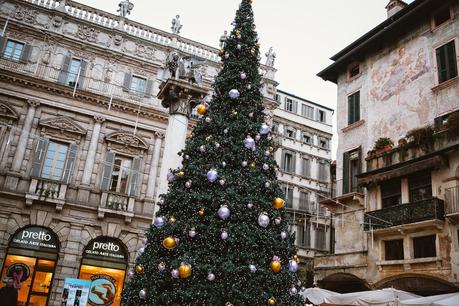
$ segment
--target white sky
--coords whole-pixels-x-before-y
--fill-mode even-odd
[[[385,7],[390,0],[253,0],[255,20],[263,54],[272,46],[277,54],[275,66],[278,70],[276,79],[280,84],[278,88],[323,105],[336,109],[336,85],[324,81],[315,74],[332,63],[329,58],[387,18]],[[218,41],[224,30],[232,30],[231,22],[241,0],[131,0],[135,6],[129,18],[141,23],[170,32],[171,20],[176,14],[180,14],[183,27],[180,34],[185,37],[218,48]],[[115,14],[120,0],[75,0],[77,1]],[[336,137],[333,145],[336,149]]]

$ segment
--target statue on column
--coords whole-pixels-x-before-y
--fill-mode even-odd
[[[227,33],[229,33],[225,30],[223,35],[221,36],[219,40],[220,42],[220,48],[225,48],[226,46],[226,41],[228,37]]]
[[[272,67],[274,66],[274,62],[276,57],[276,53],[274,52],[273,47],[270,47],[268,51],[265,55],[267,57],[265,65]]]
[[[176,17],[172,19],[172,24],[171,28],[173,33],[175,34],[179,34],[182,27],[183,26],[180,21],[180,15],[176,15]]]
[[[128,0],[123,0],[118,4],[119,8],[117,11],[118,13],[119,11],[120,16],[125,17],[127,17],[131,12],[134,6],[135,5]]]

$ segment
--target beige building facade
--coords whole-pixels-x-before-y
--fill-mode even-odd
[[[459,104],[458,68],[459,6],[456,1],[415,0],[408,5],[402,1],[391,0],[388,7],[388,19],[334,56],[334,63],[318,74],[324,79],[336,83],[338,87],[337,127],[339,136],[337,159],[337,198],[321,203],[335,213],[336,245],[334,255],[315,257],[315,277],[318,285],[331,290],[346,292],[377,288],[392,287],[424,295],[459,291],[459,219],[459,145],[458,130]]]

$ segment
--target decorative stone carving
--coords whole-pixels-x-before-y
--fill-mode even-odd
[[[79,25],[78,27],[78,31],[76,34],[77,37],[83,40],[85,40],[89,42],[96,42],[97,36],[101,32],[92,27],[85,26]]]
[[[123,38],[120,34],[116,34],[113,39],[113,41],[116,46],[120,46],[122,44]]]
[[[147,142],[140,137],[129,132],[125,131],[119,131],[110,134],[105,137],[105,140],[112,143],[121,145],[127,147],[132,147],[138,149],[145,150],[149,149],[148,148]]]
[[[42,128],[42,131],[46,134],[55,136],[59,138],[72,139],[79,139],[86,134],[87,131],[77,124],[74,120],[69,117],[63,116],[59,116],[61,117],[56,117],[43,120],[40,120],[39,124]]]
[[[153,59],[155,54],[155,49],[151,47],[143,45],[138,45],[137,43],[135,54],[140,57],[142,58]]]
[[[174,34],[179,34],[181,29],[183,26],[180,21],[180,15],[176,15],[176,16],[174,19],[173,17],[171,29]]]
[[[10,123],[14,121],[17,121],[19,117],[14,109],[8,105],[2,102],[0,102],[0,121]]]
[[[266,65],[272,67],[274,66],[275,58],[276,58],[276,54],[273,49],[273,47],[270,47],[268,51],[265,55],[267,57],[266,60]]]
[[[31,107],[37,107],[39,106],[41,102],[37,99],[36,99],[31,98],[27,100],[27,102],[30,106]]]
[[[197,83],[198,85],[202,85],[204,72],[203,70],[206,64],[206,61],[202,59],[196,57],[188,56],[181,57],[179,53],[175,51],[172,51],[167,58],[164,68],[169,73],[165,76],[168,77],[178,79],[184,79],[192,83]]]
[[[118,13],[119,11],[120,16],[125,17],[127,17],[131,12],[134,6],[135,5],[128,0],[123,0],[118,4],[119,8],[117,11]]]
[[[27,23],[31,24],[35,24],[36,22],[36,18],[38,14],[38,11],[34,10],[29,10],[23,7],[17,7],[15,12],[14,14],[14,18],[18,20],[21,20]]]
[[[98,115],[95,115],[93,119],[94,119],[94,121],[98,123],[102,123],[105,122],[106,118],[102,116]]]
[[[63,21],[63,20],[62,16],[57,15],[52,18],[52,23],[53,27],[56,27],[57,28],[61,26]]]

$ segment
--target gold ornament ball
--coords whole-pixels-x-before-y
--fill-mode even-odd
[[[298,255],[294,255],[293,257],[293,261],[294,260],[297,262],[299,262],[299,258]]]
[[[239,113],[237,111],[233,111],[232,114],[234,116],[235,116]]]
[[[220,49],[219,51],[219,55],[221,56],[224,55],[225,51],[224,49]]]
[[[228,302],[224,305],[227,306],[233,306],[233,304],[229,302]]]
[[[268,150],[271,154],[274,150],[274,149],[271,145],[269,148],[268,146]]]
[[[205,105],[201,104],[197,106],[196,110],[199,115],[204,115],[206,113],[207,109],[207,107]]]
[[[268,299],[267,304],[269,306],[275,306],[277,303],[275,298],[274,297],[270,297],[272,298]]]
[[[176,246],[176,242],[175,238],[174,238],[170,236],[163,240],[163,245],[166,249],[171,250],[175,248]]]
[[[192,269],[190,265],[185,264],[181,264],[179,268],[178,269],[180,278],[187,278],[191,275],[192,271]]]
[[[275,198],[273,202],[273,207],[276,209],[280,209],[284,207],[285,201],[283,199],[279,198]]]
[[[251,54],[255,56],[256,55],[256,51],[253,47],[251,50]]]
[[[176,218],[172,216],[169,218],[169,223],[175,223],[176,222]]]
[[[179,171],[176,175],[179,177],[183,177],[185,175],[184,171]]]
[[[236,35],[240,35],[240,30],[237,29],[235,32]]]
[[[205,211],[204,208],[202,208],[198,211],[198,215],[201,217],[203,217],[205,215]]]
[[[273,260],[270,265],[273,272],[277,273],[281,271],[282,267],[281,262],[277,260]]]
[[[144,269],[142,265],[141,266],[140,264],[136,266],[135,269],[137,273],[143,273]]]
[[[254,162],[253,161],[250,165],[251,168],[255,168],[256,167],[256,163]]]

